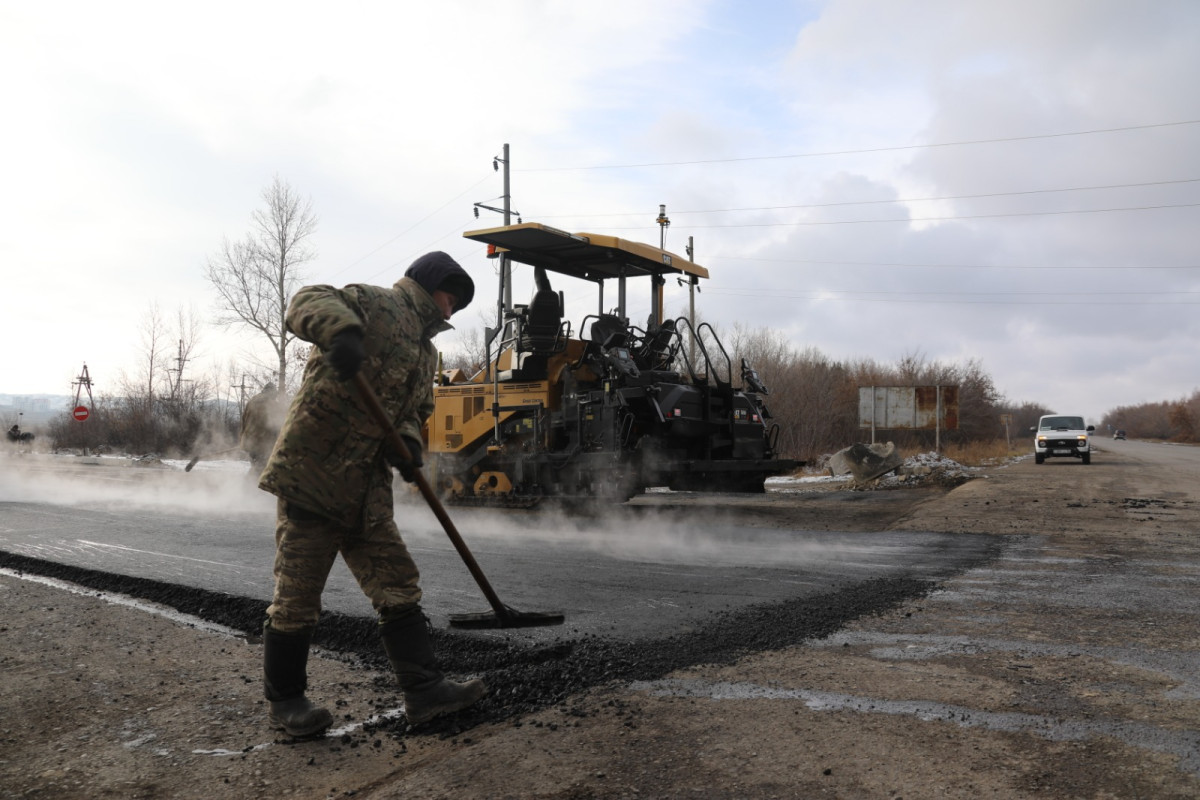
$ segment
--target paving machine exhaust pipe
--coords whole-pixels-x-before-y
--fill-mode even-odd
[[[442,526],[492,608],[491,612],[450,615],[450,626],[462,628],[506,628],[556,625],[565,622],[562,612],[526,612],[514,610],[501,602],[421,470],[414,470],[414,482]],[[364,376],[359,372],[354,375],[353,380],[369,411],[386,433],[388,443],[402,458],[411,459],[411,454]]]

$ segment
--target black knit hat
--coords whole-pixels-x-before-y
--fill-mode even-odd
[[[454,295],[457,300],[455,310],[460,311],[470,303],[474,294],[474,284],[468,273],[449,255],[441,251],[434,251],[418,257],[404,274],[413,279],[431,295],[438,289]]]

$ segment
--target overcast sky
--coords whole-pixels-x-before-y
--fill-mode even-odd
[[[1089,0],[744,2],[683,0],[579,2],[386,2],[34,3],[0,0],[0,257],[4,278],[0,393],[69,393],[85,361],[98,393],[116,393],[120,374],[138,372],[140,331],[153,305],[170,321],[181,308],[211,319],[216,299],[202,272],[225,238],[241,239],[275,175],[311,201],[319,222],[305,283],[393,283],[417,254],[439,248],[455,256],[477,280],[479,302],[455,321],[477,329],[496,291],[493,264],[461,232],[502,223],[491,211],[475,220],[472,203],[501,204],[502,185],[491,159],[511,144],[512,204],[523,220],[659,243],[658,204],[668,206],[667,248],[682,254],[691,235],[697,260],[711,271],[698,308],[719,329],[769,327],[832,358],[890,363],[907,356],[957,363],[976,358],[1008,399],[1098,418],[1115,406],[1185,397],[1200,383],[1200,2]],[[205,327],[193,369],[218,371],[247,357],[251,337]],[[575,322],[595,307],[591,288],[565,288]],[[670,285],[668,311],[683,311],[687,295]]]

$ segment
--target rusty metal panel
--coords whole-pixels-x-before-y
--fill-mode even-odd
[[[941,410],[942,415],[941,426],[943,430],[957,430],[959,426],[959,386],[941,386]]]
[[[890,430],[901,429],[930,429],[955,430],[958,426],[958,386],[923,386],[919,387],[860,387],[859,392],[859,427]]]

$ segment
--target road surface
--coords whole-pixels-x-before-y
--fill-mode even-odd
[[[1032,460],[991,467],[961,486],[856,492],[834,486],[758,498],[648,496],[629,506],[608,533],[622,542],[619,555],[579,541],[558,545],[549,533],[587,538],[596,524],[570,519],[540,529],[519,516],[520,548],[490,522],[463,515],[464,527],[502,593],[531,608],[549,594],[599,632],[600,603],[580,600],[525,565],[560,564],[582,595],[604,589],[713,611],[690,616],[664,604],[645,611],[670,619],[616,640],[557,628],[552,639],[437,637],[452,672],[481,674],[494,690],[478,710],[424,732],[397,727],[398,701],[382,665],[364,662],[366,648],[309,660],[309,694],[336,710],[336,735],[303,744],[279,740],[265,727],[261,695],[261,649],[251,637],[205,631],[28,573],[0,572],[0,669],[4,676],[5,721],[0,727],[0,784],[17,796],[38,797],[479,797],[518,798],[699,797],[1195,798],[1200,791],[1200,448],[1102,440],[1091,463]],[[15,497],[12,471],[0,476],[0,528],[22,530],[27,544],[78,557],[86,513],[165,520],[196,537],[223,518],[234,541],[239,530],[270,534],[270,508],[249,493],[245,505],[212,477],[221,508],[181,505],[169,480],[158,505],[109,489],[73,498]],[[194,569],[247,588],[269,584],[264,567],[233,557],[201,558],[218,564]],[[708,581],[781,600],[720,613],[703,599]],[[419,556],[439,582],[457,570],[428,524]],[[775,552],[822,567],[782,590],[790,570],[771,562]],[[445,579],[458,590],[430,602],[474,608],[469,583]],[[921,557],[962,565],[928,584],[906,578],[938,571]],[[114,558],[112,541],[91,535],[90,560]],[[980,562],[957,560],[980,541],[995,548]],[[144,540],[136,549],[190,557],[179,545],[153,548]],[[728,546],[735,532],[757,546]],[[36,509],[65,522],[36,522]],[[631,612],[615,603],[612,621]],[[599,564],[597,576],[575,565]]]
[[[849,532],[752,527],[734,510],[709,507],[691,512],[685,495],[671,495],[646,504],[571,515],[550,508],[507,512],[452,507],[451,516],[501,600],[518,610],[562,610],[570,622],[565,628],[525,629],[520,635],[540,642],[583,633],[633,638],[662,636],[694,629],[716,612],[826,592],[848,584],[901,575],[928,580],[984,558],[988,544],[984,538],[937,533]],[[119,459],[99,459],[97,464],[77,465],[70,457],[28,460],[25,470],[7,475],[0,532],[0,551],[77,566],[264,600],[271,598],[275,499],[250,486],[240,465],[182,473],[178,468],[139,468]],[[486,601],[429,509],[398,482],[397,520],[422,573],[426,612],[441,626],[450,614],[489,610]],[[339,558],[324,595],[325,609],[353,616],[372,616],[372,609]]]

